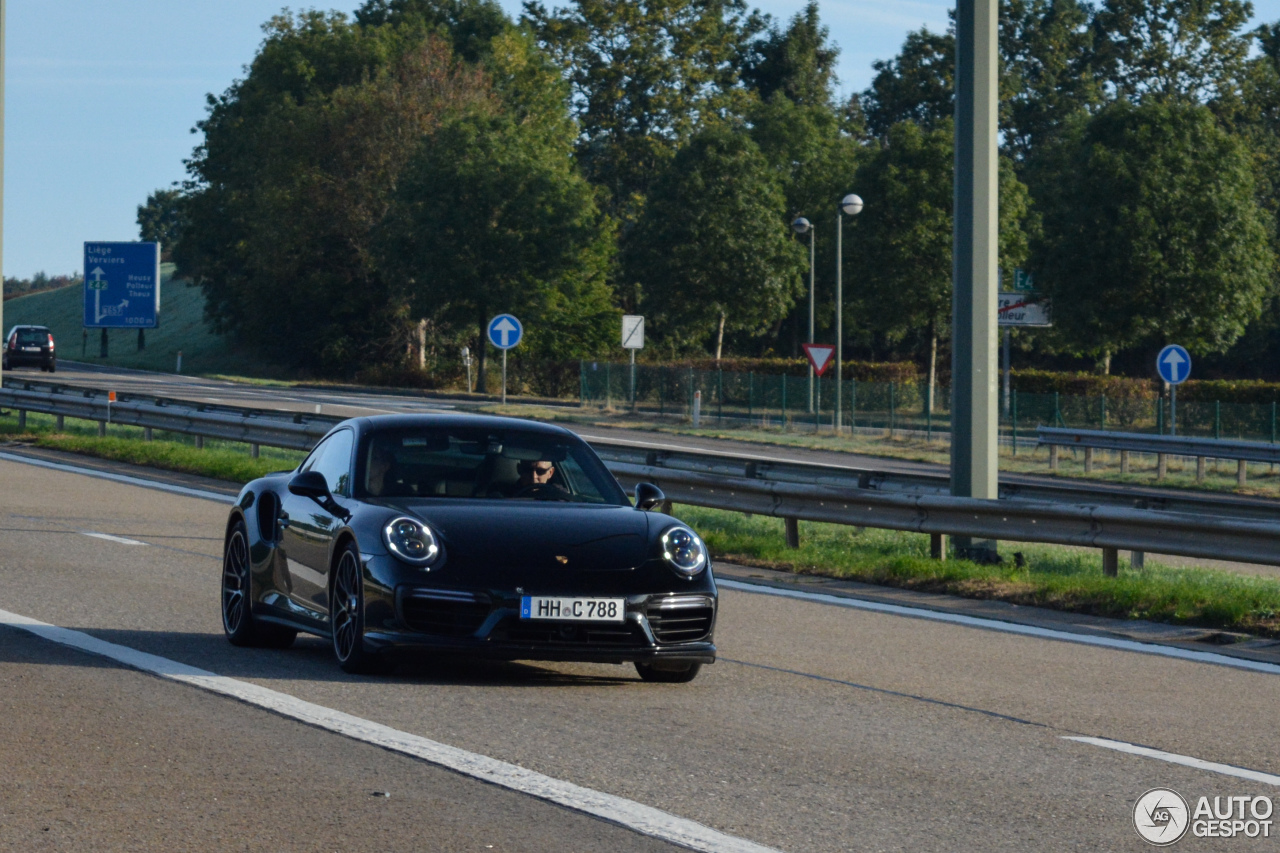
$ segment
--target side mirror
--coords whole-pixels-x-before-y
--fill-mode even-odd
[[[291,479],[288,485],[289,491],[296,495],[313,499],[322,504],[331,499],[331,494],[323,474],[318,471],[311,470],[297,474]]]
[[[635,489],[635,502],[637,510],[646,511],[651,511],[666,501],[664,493],[653,483],[638,483]]]

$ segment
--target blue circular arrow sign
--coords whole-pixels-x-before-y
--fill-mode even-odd
[[[1157,358],[1157,370],[1164,381],[1174,385],[1180,384],[1189,378],[1192,366],[1191,358],[1186,349],[1179,345],[1171,344],[1162,349]]]
[[[489,322],[487,332],[489,339],[494,346],[501,350],[508,350],[518,345],[523,335],[523,326],[517,318],[509,314],[501,314],[496,316]]]

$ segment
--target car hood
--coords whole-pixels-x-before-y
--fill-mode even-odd
[[[648,514],[628,507],[539,502],[471,501],[428,501],[405,503],[403,507],[429,524],[440,537],[446,556],[446,569],[464,569],[474,578],[481,574],[507,575],[509,571],[543,569],[557,573],[632,571],[650,557]]]

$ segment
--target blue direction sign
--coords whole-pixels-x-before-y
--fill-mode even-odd
[[[509,314],[501,314],[494,317],[488,324],[488,336],[492,344],[500,350],[508,350],[518,345],[523,335],[523,326],[517,318]]]
[[[126,242],[85,242],[84,247],[84,327],[89,328],[155,328],[158,324],[160,305],[160,245],[156,243]]]
[[[1157,358],[1157,367],[1159,374],[1164,381],[1174,385],[1180,384],[1189,378],[1192,365],[1191,359],[1186,349],[1179,345],[1171,344],[1162,349]]]

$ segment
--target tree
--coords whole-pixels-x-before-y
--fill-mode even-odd
[[[1251,43],[1242,29],[1252,14],[1252,4],[1244,0],[1105,0],[1095,16],[1097,62],[1116,97],[1134,100],[1153,98],[1203,103],[1212,100],[1235,100]]]
[[[266,27],[267,36],[246,77],[210,103],[208,116],[199,126],[205,137],[190,161],[186,209],[190,225],[174,256],[182,272],[205,289],[207,315],[218,332],[230,331],[267,354],[298,365],[328,371],[346,369],[354,360],[386,360],[399,356],[409,320],[407,303],[374,263],[371,235],[387,211],[400,171],[426,135],[446,117],[462,109],[499,109],[479,72],[459,67],[447,43],[409,27],[360,27],[339,16],[312,12],[275,17]]]
[[[526,2],[524,20],[536,31],[540,43],[561,63],[572,87],[572,103],[581,131],[577,156],[589,179],[607,190],[613,214],[629,221],[638,210],[654,176],[662,172],[678,148],[707,120],[724,114],[733,101],[739,78],[739,62],[749,38],[763,26],[758,16],[748,13],[744,0],[574,0],[569,7],[550,12],[539,2]]]
[[[846,269],[857,271],[852,278],[857,313],[874,318],[878,330],[891,342],[913,338],[927,346],[930,401],[936,384],[938,342],[949,337],[952,306],[952,274],[954,141],[952,122],[943,120],[933,131],[904,121],[889,129],[885,143],[858,171],[856,185],[867,207],[848,231]],[[999,262],[1005,270],[1021,263],[1027,252],[1026,220],[1028,209],[1026,188],[1015,178],[1012,161],[1001,157],[999,181]]]
[[[481,333],[492,316],[506,312],[518,314],[531,334],[521,348],[560,358],[596,356],[612,338],[617,313],[605,281],[612,246],[610,225],[596,208],[594,190],[575,172],[568,154],[572,136],[562,137],[559,145],[549,144],[546,137],[526,132],[510,116],[468,112],[445,123],[421,144],[403,171],[392,208],[379,232],[379,252],[388,275],[402,284],[418,317],[441,309],[445,320]],[[487,344],[482,336],[476,341],[481,358],[478,388],[485,390]]]
[[[835,78],[835,65],[840,49],[828,43],[829,29],[820,22],[817,2],[811,0],[802,11],[794,16],[785,31],[772,24],[763,36],[750,45],[742,72],[742,82],[757,93],[762,101],[768,102],[776,93],[799,105],[830,107]]]
[[[892,126],[902,121],[911,121],[925,128],[931,128],[952,117],[954,112],[955,37],[953,32],[939,34],[924,29],[909,33],[898,56],[888,61],[878,60],[871,63],[875,73],[871,86],[862,96],[861,103],[869,131],[876,136],[884,136]]]
[[[721,358],[726,328],[758,333],[786,315],[798,293],[799,274],[804,267],[804,253],[790,237],[782,192],[763,155],[750,137],[729,126],[715,125],[702,130],[679,152],[655,185],[624,257],[624,271],[641,286],[643,312],[654,318],[653,325],[674,346],[696,344],[715,332],[715,358]]]
[[[1036,205],[1044,212],[1043,238],[1037,241],[1030,264],[1040,288],[1054,299],[1055,335],[1067,351],[1099,357],[1106,368],[1111,354],[1122,348],[1177,341],[1196,353],[1221,352],[1239,337],[1248,322],[1258,316],[1272,290],[1275,266],[1270,217],[1257,203],[1249,153],[1240,139],[1221,129],[1206,106],[1155,101],[1139,105],[1119,100],[1073,128],[1047,157],[1046,173],[1037,181]]]
[[[180,190],[157,190],[149,195],[144,205],[139,205],[137,209],[137,220],[140,230],[140,239],[145,242],[156,242],[161,244],[162,259],[168,261],[172,259],[174,248],[180,238],[185,224],[184,197]]]
[[[1000,45],[1003,62],[1001,124],[1006,136],[1006,146],[1017,161],[1025,160],[1038,143],[1051,138],[1077,113],[1100,105],[1103,88],[1094,50],[1095,31],[1091,26],[1090,8],[1077,0],[1004,0],[1000,25]]]
[[[498,3],[493,0],[366,0],[355,13],[355,21],[363,27],[374,28],[386,25],[420,27],[449,41],[456,55],[469,62],[478,62],[489,56],[492,40],[512,27],[512,22]]]

